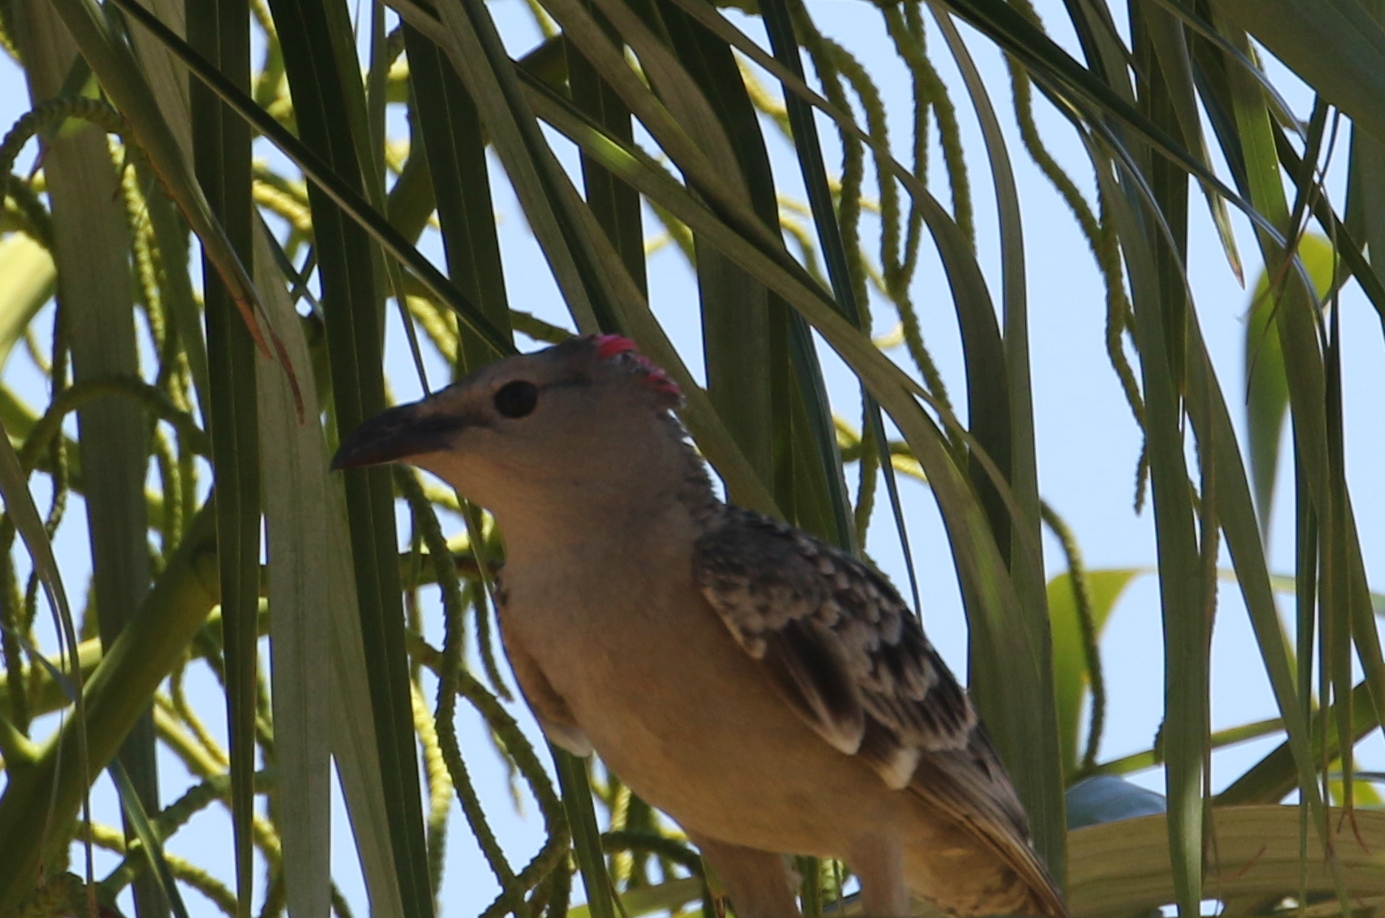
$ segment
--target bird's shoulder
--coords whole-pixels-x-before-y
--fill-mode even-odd
[[[694,579],[743,650],[769,667],[781,692],[818,733],[842,751],[867,757],[891,786],[906,785],[922,752],[965,749],[977,719],[968,697],[926,637],[920,624],[888,580],[862,562],[801,531],[753,511],[727,506],[708,526],[694,547]]]

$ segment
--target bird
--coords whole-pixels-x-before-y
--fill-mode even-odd
[[[521,692],[550,742],[580,757],[596,753],[633,791],[677,821],[719,879],[738,918],[800,918],[790,854],[843,860],[859,880],[861,908],[871,916],[901,916],[920,913],[1066,915],[1063,898],[1031,843],[1027,815],[966,693],[889,581],[858,559],[774,518],[723,502],[676,413],[684,401],[678,384],[623,336],[589,333],[487,365],[420,401],[387,409],[345,436],[332,462],[335,469],[399,462],[426,470],[492,513],[506,544],[496,592],[502,642]]]

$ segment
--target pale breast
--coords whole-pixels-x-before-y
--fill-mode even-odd
[[[880,780],[867,766],[825,744],[781,698],[764,671],[741,650],[691,578],[691,548],[683,579],[653,576],[651,559],[609,559],[599,575],[552,566],[541,570],[506,569],[507,599],[504,627],[513,629],[603,759],[632,789],[687,827],[735,843],[765,849],[840,856],[853,835],[899,817],[896,806],[880,793]]]

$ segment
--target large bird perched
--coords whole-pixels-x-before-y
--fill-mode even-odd
[[[970,702],[890,583],[858,561],[779,521],[722,503],[672,411],[682,403],[678,387],[623,337],[588,334],[542,351],[501,360],[422,401],[389,409],[348,435],[335,457],[334,468],[403,461],[430,471],[494,514],[508,546],[500,599],[503,640],[520,687],[550,740],[580,756],[596,751],[633,790],[679,822],[723,882],[739,918],[796,918],[799,914],[785,853],[844,859],[860,880],[863,909],[872,916],[906,916],[913,895],[952,915],[1065,915],[1063,900],[1031,846],[1026,814]]]

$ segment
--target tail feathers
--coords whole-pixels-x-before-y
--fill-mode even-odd
[[[1027,818],[1004,769],[982,728],[977,727],[966,750],[925,755],[908,788],[987,847],[1013,872],[1014,884],[1010,889],[996,889],[977,905],[976,914],[1009,913],[1064,918],[1069,914],[1058,888],[1032,846]]]

